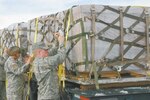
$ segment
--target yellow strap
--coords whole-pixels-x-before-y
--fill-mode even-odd
[[[65,76],[65,69],[62,63],[61,65],[60,63],[58,73],[59,81],[59,85],[61,85],[61,80],[63,83],[63,89],[65,86],[65,82],[64,84]]]
[[[30,93],[30,81],[33,75],[33,69],[31,64],[30,67],[29,72],[27,72],[28,76],[28,88],[27,93],[26,100],[28,100]],[[30,56],[33,57],[33,54]]]
[[[62,81],[62,87],[65,88],[65,75],[66,77],[65,72],[65,66],[62,64],[60,64],[58,70],[59,84],[60,86]],[[68,21],[66,31],[65,44],[65,48],[66,46],[66,45],[68,38],[69,31],[70,25],[71,19],[70,21],[71,17],[70,19],[71,15],[70,17],[71,13],[71,11],[69,9]]]
[[[19,46],[19,23],[17,27],[16,40],[16,46]]]
[[[8,85],[8,80],[6,78],[5,83],[5,87],[9,86]]]
[[[29,32],[27,32],[27,40],[29,40],[29,42],[33,40],[31,40],[31,33],[33,33],[31,32],[31,23],[32,23],[32,21],[29,22]],[[30,44],[30,43],[29,44]]]
[[[35,23],[36,28],[35,26],[36,30],[35,28],[34,40],[34,43],[38,42],[37,41],[38,28],[38,18],[36,18]]]
[[[32,67],[29,69],[29,72],[27,72],[28,76],[28,86],[27,84],[28,87],[26,99],[27,100],[29,99],[30,91],[30,81],[32,77],[33,74]]]
[[[3,52],[3,41],[1,36],[1,52],[0,52],[2,56]]]
[[[26,100],[28,100],[30,93],[30,81],[32,77],[32,72],[30,71],[26,74],[28,74],[28,87]]]
[[[32,71],[33,73],[32,69],[31,67],[28,73],[28,88],[27,93],[26,100],[28,100],[30,93],[30,81],[32,77],[33,74]],[[37,41],[38,27],[38,18],[36,18],[35,23],[35,30],[34,39],[34,43],[38,42]],[[32,54],[31,56],[33,56]],[[31,66],[32,66],[32,65],[31,64]]]
[[[62,83],[62,87],[65,88],[65,66],[62,65],[64,64],[60,64],[58,67],[58,74],[59,80],[59,84],[61,87],[61,81]]]
[[[33,74],[32,67],[30,68],[29,72],[26,73],[28,74],[28,90],[27,90],[27,96],[26,96],[26,100],[28,100],[30,94],[30,80],[31,80]],[[37,42],[37,34],[38,34],[38,23],[39,21],[38,21],[38,18],[35,19],[35,33],[34,33],[34,43],[36,43]],[[33,54],[31,55],[33,57]],[[31,65],[32,66],[32,65]]]
[[[71,11],[69,9],[68,21],[67,25],[66,34],[65,40],[67,41],[68,39],[69,30],[70,26],[71,19],[70,14],[71,16]],[[66,43],[65,44],[66,46]]]

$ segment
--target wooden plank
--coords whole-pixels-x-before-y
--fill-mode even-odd
[[[123,78],[127,77],[126,78],[128,77],[129,78],[143,77],[146,76],[145,73],[145,71],[138,72],[138,71],[125,70],[121,72],[120,73],[121,77]],[[102,71],[102,72],[98,74],[100,80],[101,79],[116,79],[120,76],[118,76],[118,72],[116,71]],[[73,75],[69,75],[68,78],[74,80],[79,80],[77,81],[81,80],[84,81],[82,80],[86,81],[89,80],[89,72],[79,72],[77,76]]]
[[[104,73],[104,71],[100,73],[100,77],[103,78],[117,78],[118,76],[118,72],[114,71],[105,71]]]
[[[143,81],[141,82],[132,82],[118,83],[107,84],[103,84],[99,85],[102,87],[100,87],[101,89],[108,88],[118,88],[131,87],[137,87],[141,86],[139,87],[146,86],[150,85],[150,82],[148,81]],[[95,89],[94,85],[78,85],[80,86],[80,90],[95,90]]]
[[[130,78],[114,79],[103,79],[99,80],[100,89],[101,88],[113,88],[128,87],[143,86],[145,86],[150,85],[150,80],[144,77],[138,77],[134,78]],[[80,88],[82,90],[87,90],[96,89],[94,84],[94,80],[86,81],[79,80],[79,81],[76,80],[66,79],[66,83],[67,82],[74,84],[75,87],[75,85],[80,87],[77,88]]]
[[[141,74],[135,71],[130,71],[128,72],[132,75],[130,76],[137,77],[144,77],[146,75],[142,74]]]

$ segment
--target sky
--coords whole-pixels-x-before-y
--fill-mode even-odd
[[[81,5],[92,4],[109,5],[114,5],[127,6],[131,5],[136,6],[150,6],[150,0],[0,0],[0,29],[1,29],[5,28],[14,23],[25,22],[26,22],[31,19],[41,16],[45,15],[49,15],[55,13],[68,9],[75,5]]]

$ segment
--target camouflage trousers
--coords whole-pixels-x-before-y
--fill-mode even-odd
[[[0,81],[0,100],[6,100],[6,92],[5,81]]]
[[[11,90],[9,88],[8,90],[6,89],[7,100],[25,100],[24,97],[23,90],[15,93],[9,91]]]
[[[7,95],[7,100],[23,100],[23,96],[22,95],[18,95],[12,94],[11,95]]]

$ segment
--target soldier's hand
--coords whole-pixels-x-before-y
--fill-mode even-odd
[[[58,39],[59,43],[60,44],[64,43],[64,36],[59,35]]]
[[[30,55],[26,63],[29,64],[32,62],[33,62],[34,58],[34,55],[32,53],[31,57]]]
[[[9,50],[6,46],[4,49],[4,53],[7,53],[8,55]]]
[[[54,33],[54,37],[58,39],[60,35],[61,36],[64,36],[64,32],[60,30],[58,32]]]
[[[55,34],[54,32],[54,36],[57,40],[60,35],[60,33],[56,32]]]

